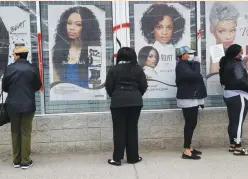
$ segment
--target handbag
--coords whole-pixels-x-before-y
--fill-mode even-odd
[[[8,115],[6,107],[6,103],[3,102],[3,92],[1,89],[1,93],[0,97],[2,97],[2,102],[0,106],[0,126],[2,126],[8,123],[10,123],[10,119]]]

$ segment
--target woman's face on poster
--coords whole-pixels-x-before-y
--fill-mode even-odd
[[[145,65],[151,67],[151,68],[155,68],[157,65],[157,58],[158,60],[157,54],[155,50],[151,50],[149,53],[147,58],[146,61]]]
[[[67,33],[69,38],[73,40],[78,39],[80,39],[80,37],[82,30],[82,16],[81,18],[80,14],[76,13],[72,13],[69,17],[67,21]]]
[[[225,49],[232,45],[236,37],[236,33],[237,21],[235,20],[228,20],[226,21],[220,21],[215,25],[213,34],[215,37],[217,45],[218,44],[223,44]]]
[[[154,31],[154,36],[156,40],[157,41],[158,41],[163,44],[169,44],[171,40],[173,33],[174,25],[171,17],[169,16],[164,16],[163,20],[162,20],[155,26]]]

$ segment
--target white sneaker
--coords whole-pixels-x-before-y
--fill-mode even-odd
[[[25,164],[21,164],[20,168],[21,167],[23,169],[27,169],[31,167],[32,165],[33,167],[33,161],[29,162],[31,163]]]
[[[16,168],[20,168],[20,165],[19,164],[15,165],[17,164],[13,164],[13,167]]]

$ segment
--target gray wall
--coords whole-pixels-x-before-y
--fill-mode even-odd
[[[36,116],[33,122],[32,145],[32,149],[33,153],[51,153],[74,152],[82,152],[86,153],[93,152],[98,152],[111,151],[113,146],[112,139],[112,123],[110,113],[85,113],[83,114],[48,115],[44,116]],[[140,118],[139,125],[139,143],[141,151],[146,151],[162,149],[180,149],[183,145],[183,131],[184,121],[181,110],[162,110],[160,111],[143,111]],[[210,108],[208,109],[200,110],[198,122],[193,141],[193,146],[198,148],[203,147],[228,147],[228,139],[227,130],[228,120],[225,108]],[[10,126],[7,125],[0,128],[0,133],[1,137],[0,144],[0,154],[11,154],[11,143]],[[245,141],[248,139],[248,123],[245,122],[243,136]]]

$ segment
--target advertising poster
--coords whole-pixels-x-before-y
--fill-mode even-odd
[[[13,53],[15,46],[24,46],[28,48],[30,52],[27,59],[31,62],[31,54],[32,56],[31,49],[30,20],[30,16],[29,12],[25,11],[22,9],[18,7],[0,7],[0,77],[1,79],[0,84],[0,89],[2,86],[2,79],[4,71],[4,70],[8,64],[10,64],[14,62]],[[7,95],[7,94],[4,93],[4,101]],[[1,97],[0,100],[2,100]]]
[[[79,6],[63,5],[49,5],[48,10],[49,45],[49,63],[50,85],[50,101],[67,100],[106,100],[106,92],[104,86],[106,75],[106,62],[105,11],[92,5]]]
[[[220,84],[219,73],[219,68],[220,54],[223,54],[229,46],[236,43],[243,47],[244,55],[248,53],[247,49],[248,43],[248,12],[245,3],[248,5],[248,3],[244,2],[205,2],[206,24],[206,63],[207,85],[207,89],[208,95],[219,95],[223,94],[223,90]],[[215,54],[213,51],[214,48]]]
[[[134,4],[134,22],[135,48],[138,58],[139,65],[143,67],[145,73],[148,81],[148,89],[143,98],[172,98],[176,97],[176,92],[177,90],[175,82],[176,53],[176,48],[183,46],[191,46],[190,23],[190,9],[178,3],[161,3],[157,4]]]

